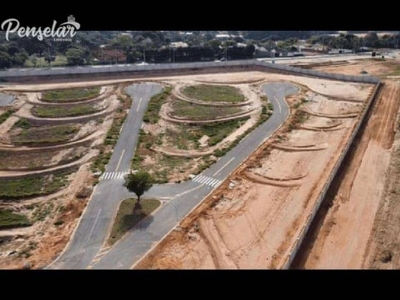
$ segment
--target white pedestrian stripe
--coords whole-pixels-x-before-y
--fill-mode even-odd
[[[113,180],[120,179],[124,179],[124,176],[130,172],[128,171],[124,172],[105,172],[100,176],[99,180],[110,180],[115,179]]]
[[[221,180],[215,179],[211,177],[205,176],[200,174],[196,176],[191,180],[198,183],[207,185],[213,187],[217,187],[220,183],[221,185]]]

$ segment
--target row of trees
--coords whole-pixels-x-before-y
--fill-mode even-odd
[[[386,34],[381,37],[380,38],[376,32],[369,32],[363,37],[356,36],[356,35],[351,33],[345,34],[341,34],[338,36],[329,36],[331,35],[314,36],[307,41],[313,44],[318,43],[322,44],[328,48],[335,49],[353,49],[357,51],[362,47],[377,48],[398,48],[400,40],[400,34],[396,34],[392,35]]]
[[[33,64],[40,58],[50,64],[55,59],[56,55],[62,55],[66,57],[68,65],[78,65],[95,63],[99,60],[105,63],[115,62],[126,63],[132,63],[145,60],[152,62],[167,62],[206,61],[225,57],[229,59],[240,59],[251,58],[255,49],[254,45],[267,45],[274,46],[275,41],[279,41],[279,47],[294,50],[295,43],[300,39],[307,39],[312,43],[320,43],[329,48],[335,48],[358,49],[363,46],[374,48],[398,48],[400,38],[399,34],[380,37],[375,32],[371,32],[362,38],[351,33],[335,36],[327,35],[331,32],[307,31],[245,31],[241,32],[233,31],[228,32],[229,36],[225,41],[216,38],[217,31],[183,33],[176,31],[139,31],[126,34],[116,31],[78,31],[71,41],[55,41],[51,39],[45,39],[41,41],[34,37],[28,38],[21,38],[14,34],[10,34],[10,41],[6,41],[4,32],[0,32],[0,68],[5,68],[23,66],[26,60],[30,59]],[[189,47],[173,49],[172,42],[185,42]],[[106,52],[112,50],[115,55],[100,55],[103,48]],[[236,47],[237,43],[243,43],[246,47]]]
[[[251,57],[254,50],[251,45],[245,49],[232,47],[235,43],[244,40],[239,38],[224,42],[215,39],[215,33],[207,32],[206,34],[198,32],[186,35],[175,31],[168,32],[156,31],[143,31],[127,34],[111,31],[107,32],[97,31],[78,31],[71,41],[55,41],[51,38],[40,41],[34,37],[19,38],[16,34],[11,34],[9,41],[5,40],[5,33],[0,31],[0,68],[18,67],[23,66],[26,60],[30,59],[33,65],[40,59],[45,61],[50,65],[57,55],[65,56],[68,65],[79,65],[96,63],[100,60],[105,63],[132,63],[145,60],[153,62],[163,62],[178,61],[176,62],[211,60],[225,56],[226,47],[229,47],[228,54],[228,59],[241,59]],[[189,47],[174,50],[171,46],[171,42],[185,42]]]

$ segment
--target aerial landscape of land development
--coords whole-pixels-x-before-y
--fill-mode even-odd
[[[399,32],[204,32],[121,32],[78,32],[79,45],[69,42],[47,42],[25,37],[0,38],[0,269],[360,269],[400,269],[400,135],[399,131],[400,67]]]

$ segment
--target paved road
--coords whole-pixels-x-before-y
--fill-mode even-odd
[[[177,225],[181,219],[185,216],[195,207],[234,170],[285,121],[289,113],[289,108],[284,100],[285,96],[298,92],[298,87],[288,83],[268,83],[263,86],[263,90],[274,106],[274,113],[269,120],[260,126],[246,137],[235,147],[208,169],[189,181],[178,184],[155,185],[143,196],[164,198],[164,203],[158,211],[150,218],[141,223],[110,249],[102,248],[107,232],[120,201],[129,196],[123,185],[123,173],[129,170],[130,160],[134,151],[143,113],[151,96],[160,91],[161,87],[155,84],[135,84],[128,87],[127,91],[133,98],[133,104],[128,117],[103,178],[97,186],[71,242],[64,253],[48,268],[75,269],[91,268],[96,269],[130,269],[147,252]]]
[[[91,199],[88,204],[75,232],[71,241],[65,251],[49,268],[74,269],[82,269],[87,267],[91,262],[105,240],[108,229],[116,212],[119,202],[128,196],[127,191],[123,186],[123,179],[117,180],[101,180],[95,188]],[[148,100],[154,95],[162,91],[162,86],[149,83],[147,84],[136,84],[128,87],[126,92],[131,95],[135,95],[132,105],[127,118],[124,124],[118,141],[105,171],[107,172],[126,171],[130,170],[130,161],[134,152],[138,138],[138,134],[142,124],[142,119],[147,106]]]
[[[6,106],[11,104],[14,100],[14,96],[12,95],[11,95],[4,93],[0,93],[0,106]]]
[[[273,60],[276,64],[285,64],[308,63],[318,63],[335,61],[352,60],[371,59],[371,52],[367,52],[365,53],[360,53],[356,54],[352,53],[348,54],[334,54],[316,55],[293,57],[287,57],[265,58],[258,58],[257,60],[261,61],[270,62]],[[384,53],[385,59],[394,59],[398,58],[399,53],[393,51],[389,53]],[[381,56],[376,56],[379,57]]]

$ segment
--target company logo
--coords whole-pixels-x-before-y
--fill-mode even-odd
[[[1,30],[5,31],[5,37],[8,42],[10,33],[16,33],[20,38],[27,37],[35,37],[41,41],[45,38],[52,38],[56,41],[71,41],[74,36],[75,36],[76,32],[80,28],[80,24],[76,22],[74,16],[69,15],[67,21],[57,26],[57,23],[54,19],[52,26],[43,28],[39,27],[28,27],[20,26],[20,22],[15,18],[11,18],[4,21],[1,25]]]

